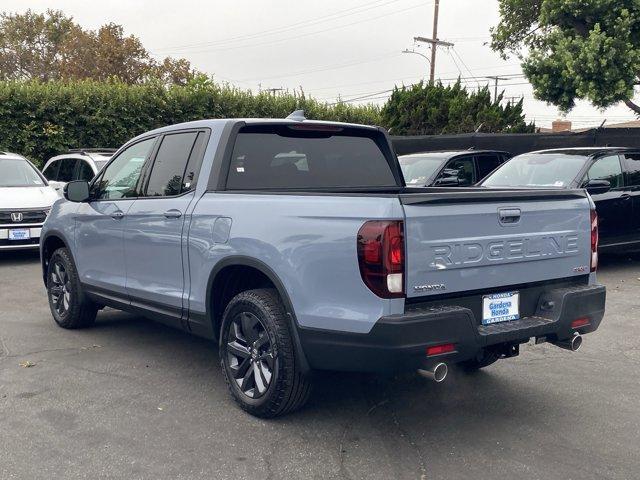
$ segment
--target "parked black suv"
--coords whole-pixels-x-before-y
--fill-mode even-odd
[[[600,147],[596,148],[577,148],[548,150],[528,153],[516,156],[503,165],[481,182],[481,186],[492,187],[533,187],[586,188],[594,200],[599,217],[600,249],[605,250],[640,248],[640,149],[628,148]]]

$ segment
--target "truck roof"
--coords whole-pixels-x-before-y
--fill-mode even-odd
[[[163,133],[170,131],[193,128],[218,128],[223,127],[230,123],[234,123],[243,122],[249,125],[298,125],[302,123],[328,125],[332,125],[355,128],[365,128],[377,131],[378,127],[367,125],[341,122],[306,119],[302,121],[290,119],[252,118],[228,118],[226,119],[206,119],[193,121],[170,125],[146,132],[139,136],[140,137],[152,134]]]

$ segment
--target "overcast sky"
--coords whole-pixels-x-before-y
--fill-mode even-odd
[[[405,49],[414,47],[413,36],[431,36],[434,0],[355,0],[351,1],[265,0],[226,1],[182,0],[108,0],[101,2],[81,0],[2,0],[3,11],[24,12],[28,7],[38,12],[51,8],[63,10],[84,27],[96,28],[109,21],[123,25],[126,32],[140,37],[146,48],[159,58],[169,55],[188,58],[196,68],[242,88],[273,88],[300,89],[319,99],[334,102],[339,95],[344,99],[364,97],[373,102],[383,103],[389,89],[398,84],[410,84],[428,75],[428,62],[419,55],[400,53]],[[486,75],[504,75],[512,78],[503,82],[506,97],[524,97],[525,113],[540,126],[548,126],[558,115],[557,109],[533,99],[532,89],[522,77],[517,58],[504,61],[485,44],[489,39],[489,28],[498,22],[497,0],[441,0],[439,38],[455,43],[455,48],[438,50],[437,77],[450,80],[461,74],[470,88],[487,82]],[[568,117],[578,127],[597,125],[607,118],[609,124],[635,119],[624,105],[601,112],[582,102]],[[417,50],[428,55],[428,49],[423,46]]]

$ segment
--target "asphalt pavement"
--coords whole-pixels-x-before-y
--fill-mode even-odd
[[[291,479],[502,479],[640,479],[640,261],[623,256],[604,258],[598,279],[608,287],[607,313],[599,331],[585,337],[582,349],[574,354],[550,345],[524,346],[519,357],[502,361],[473,376],[454,371],[443,384],[433,384],[412,373],[393,377],[330,373],[319,374],[312,397],[305,409],[280,419],[264,421],[239,411],[228,394],[218,364],[216,345],[132,315],[110,310],[100,311],[95,328],[69,332],[56,327],[49,312],[36,253],[0,253],[0,479]]]

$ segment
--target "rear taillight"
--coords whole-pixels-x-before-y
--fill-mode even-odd
[[[591,212],[591,259],[590,268],[591,272],[595,272],[597,268],[598,262],[598,245],[599,241],[598,224],[598,216],[596,210],[592,209]]]
[[[396,298],[404,296],[404,244],[403,221],[368,221],[359,230],[357,240],[357,248],[359,265],[362,278],[364,282],[372,292],[382,298]]]

